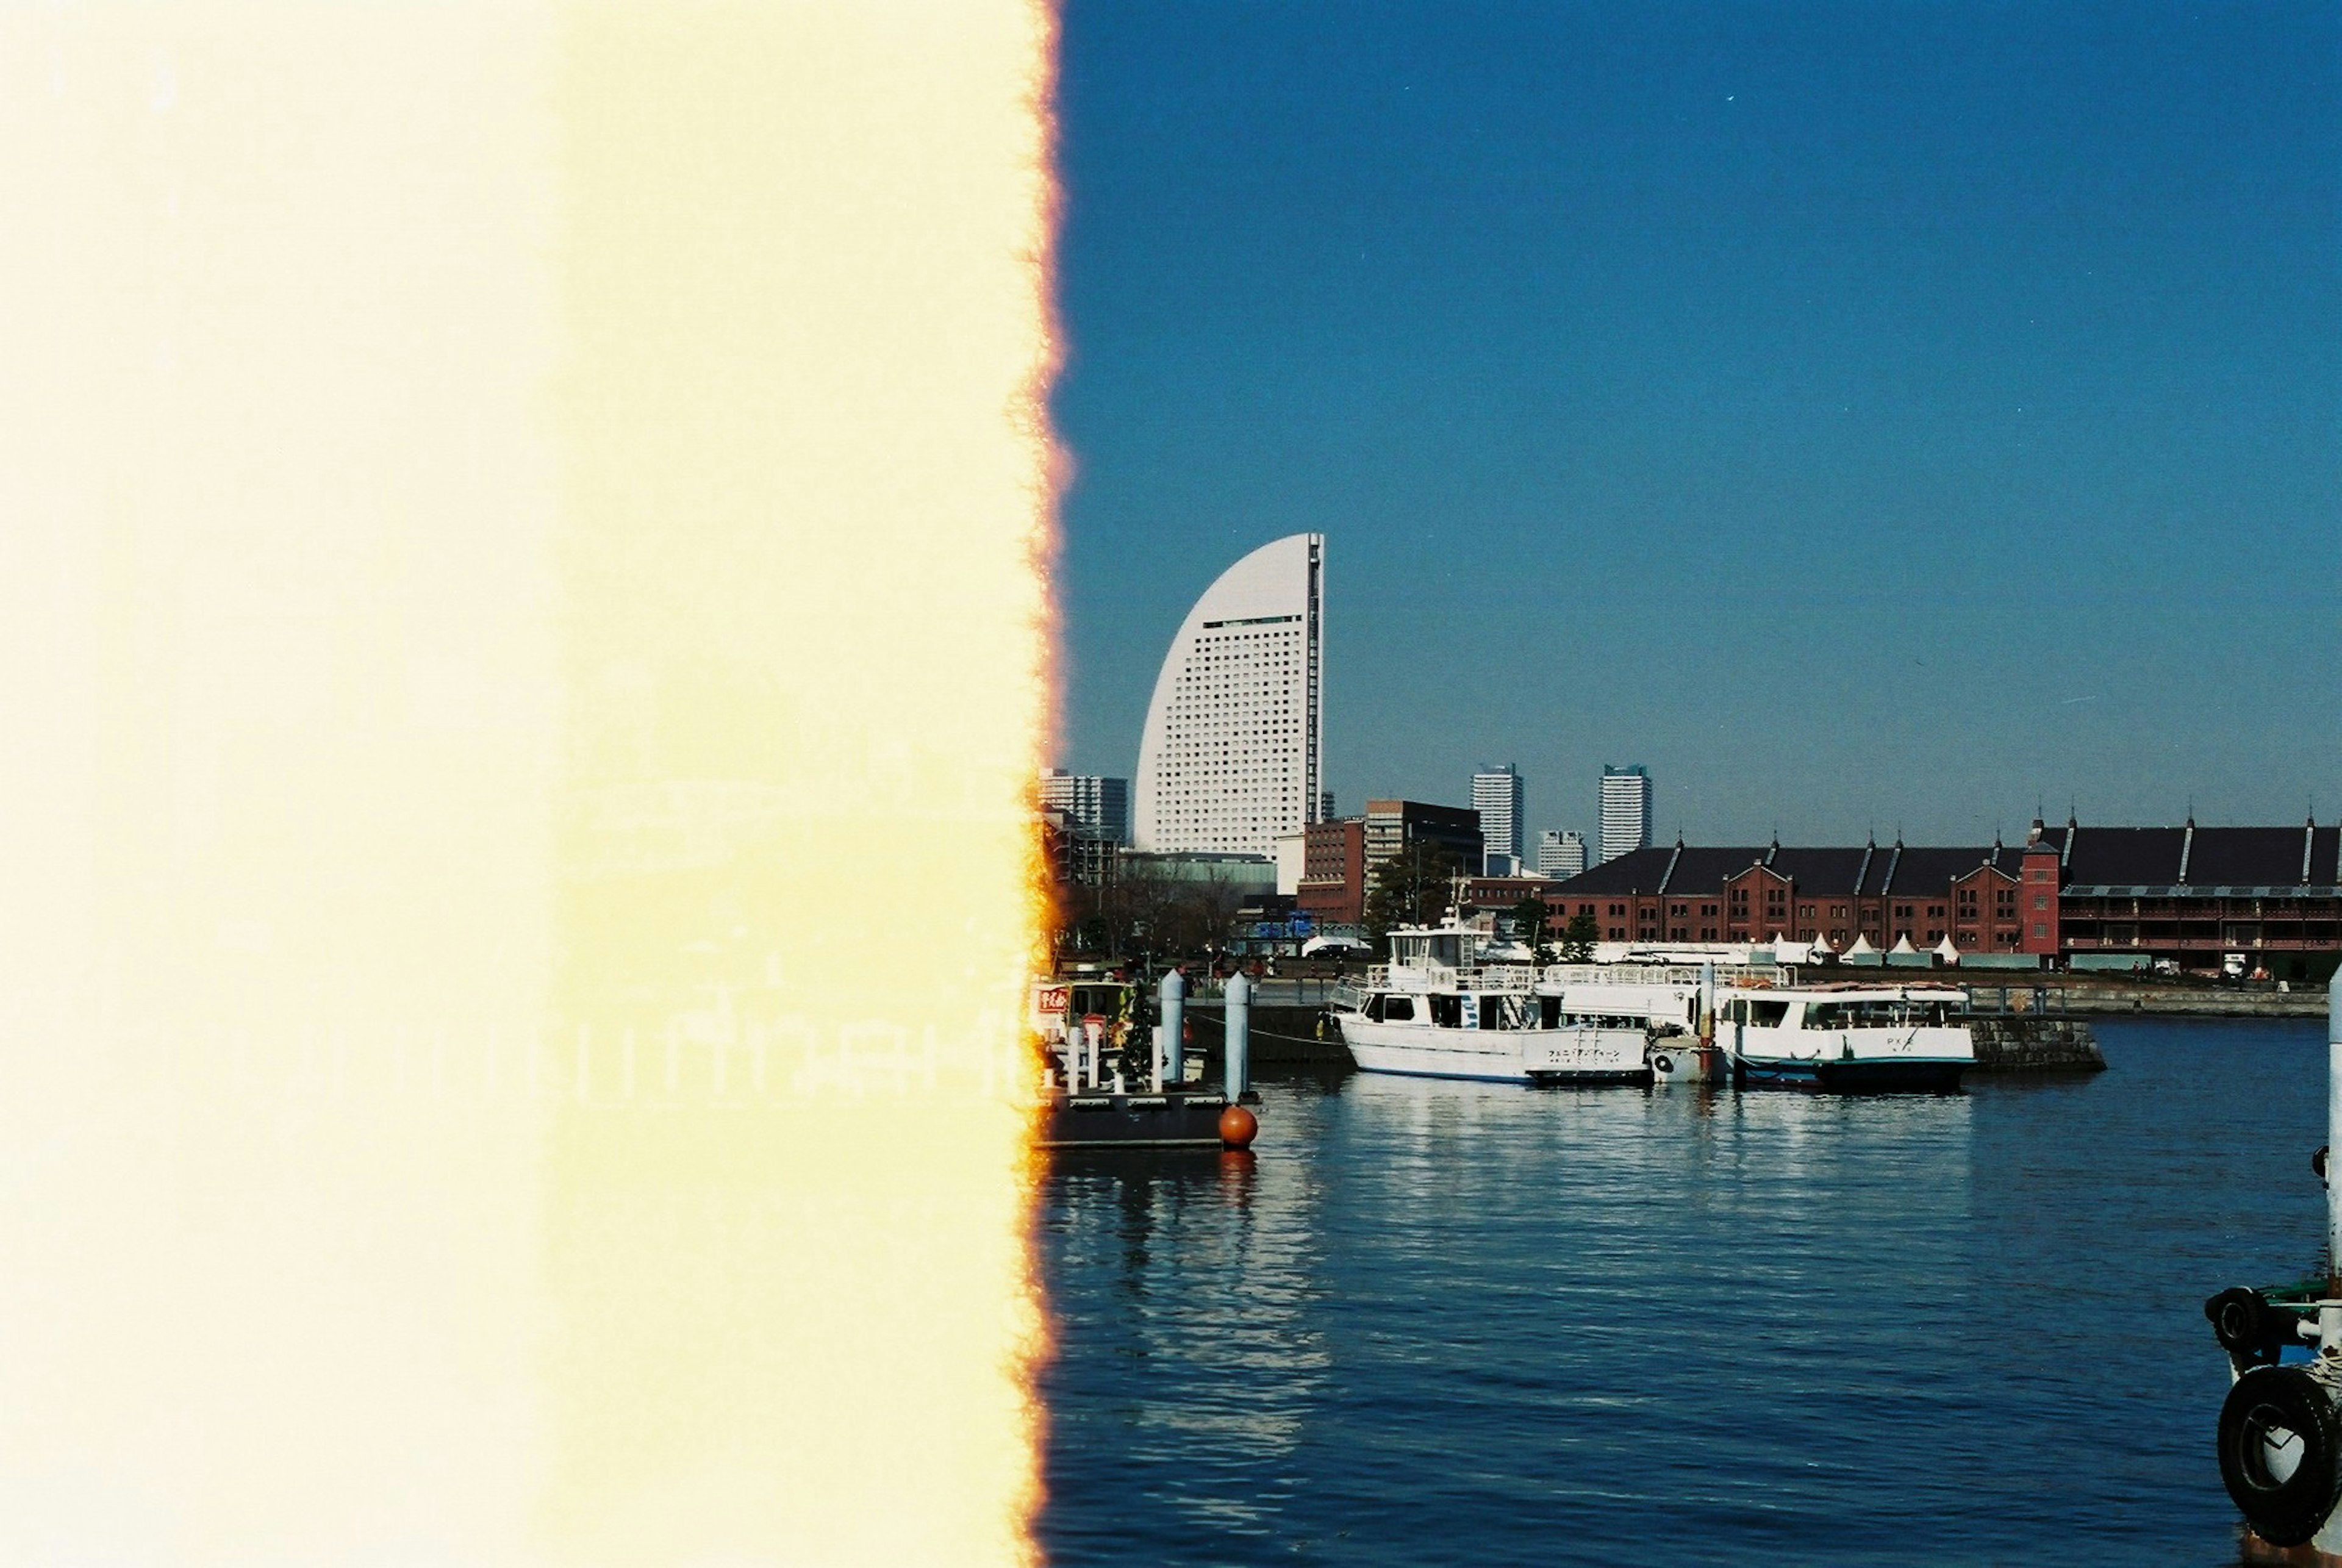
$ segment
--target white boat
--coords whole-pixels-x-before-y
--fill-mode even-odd
[[[1540,987],[1534,965],[1483,963],[1476,956],[1484,936],[1451,915],[1438,926],[1404,927],[1391,933],[1392,962],[1370,968],[1365,985],[1340,999],[1334,1015],[1346,1047],[1361,1071],[1526,1084],[1650,1081],[1648,1031],[1642,1021],[1583,1019],[1567,1016],[1561,987]]]
[[[1636,1030],[1644,1035],[1651,1080],[1656,1084],[1689,1084],[1721,1079],[1726,1070],[1722,1053],[1702,1039],[1702,998],[1715,984],[1713,973],[1677,966],[1555,965],[1541,974],[1537,991],[1561,998],[1559,1023]]]
[[[1955,988],[1909,986],[1850,985],[1740,991],[1719,1004],[1716,1034],[1739,1082],[1843,1091],[1951,1091],[1975,1062],[1973,1038],[1966,1021],[1967,995]]]

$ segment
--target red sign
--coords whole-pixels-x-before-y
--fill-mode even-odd
[[[1066,1009],[1070,1001],[1069,987],[1054,987],[1045,989],[1039,994],[1038,1011],[1046,1014],[1062,1014]]]

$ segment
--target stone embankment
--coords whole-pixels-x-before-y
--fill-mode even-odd
[[[2054,1014],[2089,1015],[2129,1014],[2178,1016],[2286,1017],[2325,1016],[2327,1004],[2321,990],[2311,986],[2287,991],[2174,985],[2068,985],[2047,987],[2046,1011]]]
[[[2081,1018],[2032,1015],[2011,1016],[1978,1015],[1970,1020],[1978,1071],[1999,1073],[2103,1072],[2107,1065],[2089,1021]]]

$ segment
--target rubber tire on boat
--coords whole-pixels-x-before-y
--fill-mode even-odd
[[[2290,1337],[2293,1321],[2290,1315],[2275,1311],[2258,1291],[2247,1287],[2233,1287],[2215,1294],[2205,1303],[2204,1310],[2220,1346],[2248,1364],[2277,1363],[2280,1348]]]
[[[2308,1542],[2330,1515],[2342,1491],[2342,1413],[2307,1369],[2298,1366],[2257,1366],[2245,1372],[2231,1389],[2219,1413],[2217,1430],[2218,1463],[2227,1493],[2256,1533],[2275,1545],[2290,1546]],[[2269,1423],[2284,1426],[2300,1436],[2304,1452],[2292,1474],[2280,1483],[2269,1477],[2260,1452],[2261,1429]]]
[[[1661,1074],[1668,1074],[1673,1073],[1675,1065],[1671,1056],[1664,1053],[1654,1054],[1649,1064],[1655,1072]]]

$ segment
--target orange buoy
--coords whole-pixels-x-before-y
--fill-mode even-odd
[[[1225,1147],[1238,1150],[1248,1148],[1257,1133],[1257,1121],[1252,1112],[1239,1104],[1231,1104],[1225,1109],[1218,1122],[1218,1132]]]

